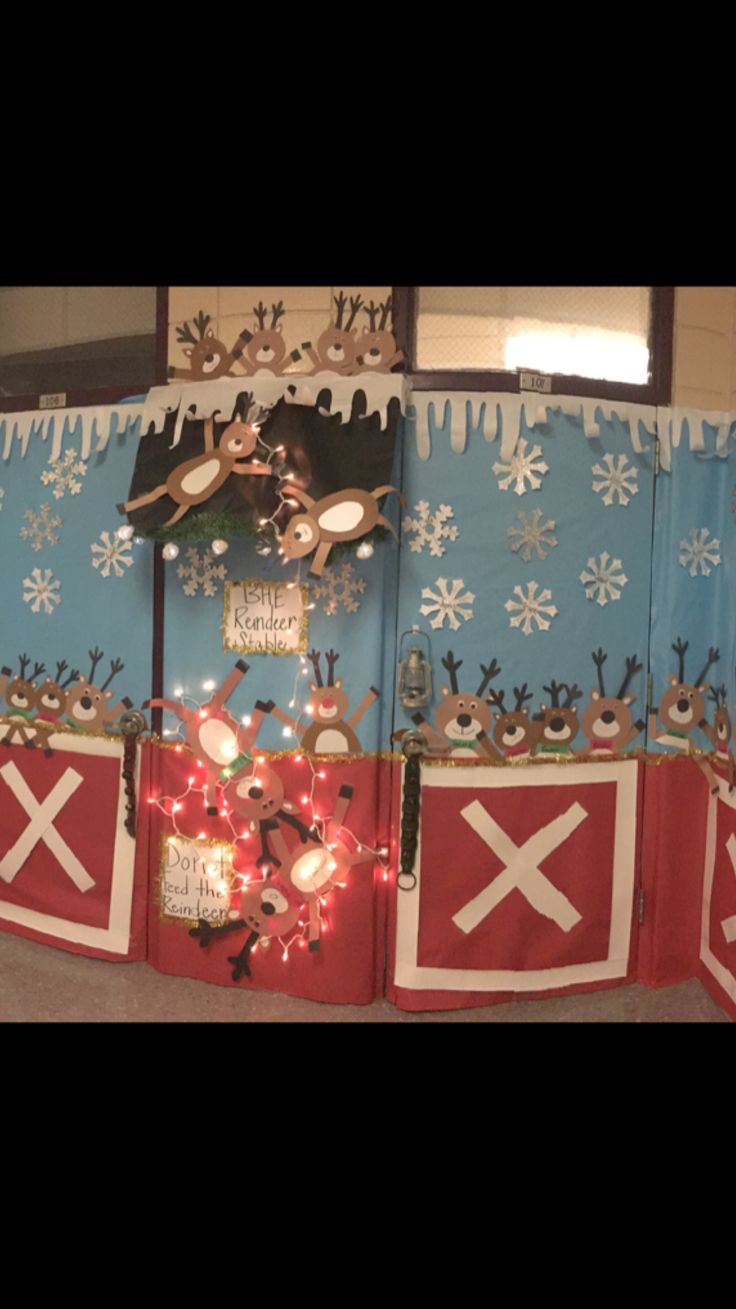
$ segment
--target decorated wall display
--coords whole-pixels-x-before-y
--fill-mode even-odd
[[[223,648],[246,654],[298,654],[308,648],[308,588],[299,585],[255,578],[247,578],[237,582],[227,582],[224,589]]]

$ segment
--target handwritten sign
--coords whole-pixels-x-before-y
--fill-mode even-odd
[[[249,578],[236,582],[226,582],[225,588],[223,627],[223,649],[243,653],[263,653],[287,655],[306,651],[308,646],[307,587]]]
[[[228,922],[233,880],[229,846],[225,843],[198,841],[178,836],[162,838],[159,889],[159,900],[162,919],[196,923],[201,918],[216,926]]]

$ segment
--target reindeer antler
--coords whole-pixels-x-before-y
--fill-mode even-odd
[[[643,664],[637,662],[637,657],[635,653],[632,657],[626,657],[626,672],[620,688],[615,698],[621,701],[634,675],[642,669]]]
[[[558,685],[555,680],[551,680],[551,684],[549,686],[543,685],[543,690],[549,693],[551,701],[551,707],[555,708],[559,706],[559,693],[565,685],[564,682]]]
[[[706,676],[711,666],[717,662],[720,659],[719,650],[710,646],[707,661],[702,671],[694,683],[695,686],[700,686],[703,682],[704,677]]]
[[[322,688],[324,684],[322,678],[320,666],[320,662],[321,654],[314,649],[309,652],[308,657],[313,666],[317,688]]]
[[[26,680],[25,675],[26,670],[31,662],[31,658],[24,654],[19,656],[20,674],[21,680]]]
[[[342,290],[338,296],[333,297],[336,307],[335,326],[338,330],[342,330],[343,326],[343,316],[347,302],[347,298]]]
[[[71,668],[69,676],[64,683],[59,683],[62,689],[64,689],[79,678],[80,674],[79,670],[75,668]]]
[[[370,326],[370,332],[373,333],[376,331],[376,320],[379,313],[379,307],[375,305],[375,304],[372,298],[369,305],[364,305],[364,311],[369,318]]]
[[[378,331],[382,331],[386,330],[388,318],[392,310],[392,297],[390,294],[385,303],[381,303],[380,307],[381,315]]]
[[[103,657],[104,652],[95,647],[94,651],[89,649],[88,653],[91,660],[91,669],[89,678],[89,682],[93,685],[95,670],[97,665]]]
[[[265,321],[267,313],[267,308],[260,299],[258,305],[253,307],[253,312],[258,322],[259,331],[265,331]]]
[[[282,299],[276,304],[272,304],[272,315],[271,330],[275,329],[279,319],[284,316],[285,311]]]
[[[327,686],[329,687],[334,685],[334,667],[340,656],[332,650],[327,651],[325,656],[328,667],[328,677]]]
[[[560,688],[561,690],[563,685],[567,692],[567,697],[563,706],[563,708],[570,708],[573,704],[575,700],[580,700],[583,696],[583,691],[578,688],[577,684],[573,684],[572,687],[563,683]]]
[[[483,696],[489,682],[502,671],[494,658],[487,668],[481,663],[480,667],[483,674],[483,678],[476,693],[478,697]]]
[[[672,644],[673,651],[678,655],[679,663],[679,668],[678,681],[683,684],[685,677],[685,666],[684,657],[689,645],[687,641],[683,643],[679,637],[676,642]]]
[[[188,323],[188,322],[176,328],[176,334],[178,342],[182,344],[188,344],[197,345],[198,341]]]
[[[56,668],[55,682],[61,686],[61,676],[68,666],[65,660],[57,661]]]
[[[506,712],[504,701],[504,697],[505,693],[503,689],[499,689],[498,691],[491,689],[488,696],[488,702],[497,706],[502,714]]]
[[[363,302],[359,294],[355,297],[350,297],[350,315],[348,320],[345,325],[345,330],[348,331],[352,328],[359,309],[363,306]]]
[[[441,659],[441,663],[447,670],[450,678],[451,690],[454,695],[458,693],[457,671],[462,666],[463,660],[455,661],[452,651],[448,650],[447,655]]]
[[[600,695],[605,698],[605,692],[602,668],[607,658],[607,654],[602,651],[600,647],[597,652],[592,652],[592,658],[597,670]]]
[[[519,712],[523,709],[524,703],[533,700],[533,695],[532,691],[527,694],[527,685],[525,682],[521,688],[514,687],[514,694],[516,698],[515,712]]]
[[[104,692],[118,672],[123,669],[124,665],[122,661],[118,659],[111,660],[111,671],[105,683],[100,687],[100,691]]]
[[[717,709],[721,707],[725,708],[726,704],[727,690],[724,684],[719,687],[710,689],[709,699],[714,703]]]
[[[41,663],[35,663],[34,670],[29,680],[33,682],[38,677],[46,671],[45,664]]]

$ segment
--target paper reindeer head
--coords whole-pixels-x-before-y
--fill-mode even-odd
[[[372,299],[369,306],[364,306],[364,312],[368,316],[370,327],[365,328],[357,343],[356,362],[356,372],[389,372],[393,366],[404,360],[404,353],[396,348],[393,325],[387,326],[392,309],[392,298],[390,294],[386,301],[375,306]]]
[[[359,295],[350,299],[350,313],[346,318],[347,299],[342,291],[334,299],[336,308],[334,321],[320,336],[314,348],[309,340],[301,346],[314,366],[311,372],[330,371],[343,375],[349,375],[354,372],[357,351],[355,319],[363,303]]]
[[[618,691],[612,697],[605,694],[603,667],[608,655],[600,648],[591,656],[596,667],[599,687],[591,689],[591,700],[582,717],[582,731],[588,742],[587,750],[579,752],[591,755],[608,755],[624,750],[646,726],[643,720],[634,721],[630,708],[636,697],[627,690],[633,678],[643,667],[635,655],[626,658],[626,671]]]
[[[326,651],[327,675],[327,685],[324,684],[321,669],[321,653],[313,649],[309,654],[315,673],[315,681],[309,684],[310,700],[307,710],[312,719],[311,724],[306,727],[276,707],[272,707],[273,716],[288,726],[297,737],[301,748],[309,752],[320,753],[356,753],[361,751],[361,745],[354,729],[366,711],[379,697],[379,692],[375,687],[371,687],[352,714],[348,718],[349,699],[343,688],[342,678],[335,676],[335,666],[340,656],[333,650]]]
[[[192,321],[192,326],[187,322],[177,329],[177,340],[185,347],[183,352],[189,361],[189,369],[184,369],[171,366],[168,369],[168,378],[192,381],[214,380],[226,376],[231,377],[236,375],[231,371],[232,364],[241,357],[245,343],[244,334],[240,336],[231,350],[215,337],[213,330],[208,326],[212,318],[201,310]]]
[[[515,706],[513,710],[505,708],[503,689],[490,692],[489,699],[498,712],[493,713],[492,740],[500,756],[513,763],[528,759],[533,752],[541,732],[541,726],[537,721],[530,720],[527,705],[533,698],[533,693],[527,691],[527,683],[520,688],[514,687]]]
[[[113,698],[113,693],[108,687],[117,674],[123,669],[124,665],[119,659],[110,660],[110,672],[104,683],[98,688],[94,682],[96,666],[103,658],[103,652],[95,647],[89,654],[91,662],[90,677],[86,679],[78,673],[77,685],[67,693],[65,710],[68,724],[87,732],[102,732],[119,717],[125,709],[132,709],[132,701],[126,697],[114,705],[110,703]]]
[[[440,685],[440,693],[443,699],[436,713],[434,728],[418,713],[412,716],[412,720],[427,737],[431,751],[448,753],[454,757],[478,755],[489,753],[484,743],[491,729],[491,700],[484,697],[490,681],[501,673],[501,669],[494,658],[488,666],[480,665],[482,677],[476,692],[459,691],[457,674],[464,660],[456,660],[450,650],[441,662],[449,674],[449,685]]]
[[[298,831],[301,841],[305,843],[311,831],[297,818],[298,806],[286,799],[280,776],[264,761],[258,760],[248,769],[235,776],[225,785],[223,797],[232,811],[247,822],[251,833],[260,832],[261,853],[255,862],[258,867],[279,866],[279,861],[268,846],[268,833],[272,820],[279,820],[288,824]]]
[[[284,563],[315,552],[309,572],[317,576],[321,575],[334,543],[356,540],[366,535],[377,525],[386,527],[397,537],[394,527],[379,511],[378,500],[390,492],[397,492],[403,505],[403,498],[395,487],[381,486],[370,492],[352,488],[336,492],[316,501],[300,488],[287,481],[283,484],[286,492],[304,506],[307,512],[295,514],[278,537],[280,553],[284,556]]]
[[[543,757],[571,753],[571,743],[580,728],[574,701],[582,698],[583,692],[574,684],[558,683],[552,678],[550,685],[542,688],[549,693],[550,705],[542,704],[539,712],[534,715],[534,721],[540,725],[540,732],[535,753]],[[566,693],[564,703],[559,703],[563,690]]]
[[[30,677],[27,675],[31,660],[24,654],[19,656],[20,675],[14,676],[11,667],[2,667],[0,678],[0,696],[4,692],[9,714],[12,720],[10,728],[3,739],[2,744],[10,747],[16,736],[26,746],[33,749],[35,732],[26,726],[34,716],[37,690],[35,681],[45,670],[45,665],[36,663]]]
[[[231,474],[259,476],[271,476],[270,466],[259,461],[247,462],[260,442],[259,430],[266,411],[258,407],[250,406],[248,421],[244,421],[239,414],[228,424],[215,448],[213,418],[207,418],[204,423],[204,452],[176,466],[170,473],[165,481],[149,492],[117,505],[118,511],[122,514],[133,512],[166,496],[177,506],[173,514],[165,520],[164,526],[172,525],[185,515],[190,508],[203,504],[211,498]]]
[[[240,362],[246,374],[251,375],[261,370],[266,370],[275,375],[280,375],[293,363],[297,362],[302,357],[298,349],[287,353],[281,320],[285,312],[282,300],[271,306],[271,321],[269,326],[266,325],[268,310],[260,300],[258,305],[252,309],[256,319],[253,332],[246,330],[240,334],[245,346]]]
[[[289,884],[279,877],[273,877],[244,885],[239,894],[239,917],[230,923],[213,927],[206,919],[200,919],[196,928],[190,929],[189,935],[199,941],[200,948],[205,948],[213,941],[227,934],[245,929],[249,933],[238,955],[228,957],[228,961],[233,965],[232,980],[237,981],[244,975],[251,977],[249,957],[254,946],[260,941],[266,942],[289,932],[297,925],[302,901]]]
[[[649,733],[658,743],[672,745],[677,749],[688,750],[689,734],[705,720],[705,703],[704,692],[709,689],[709,684],[704,680],[710,668],[720,658],[718,649],[710,647],[707,660],[702,670],[693,683],[685,681],[685,655],[690,644],[678,638],[671,648],[679,657],[678,675],[670,674],[668,688],[660,700],[656,715],[650,714]],[[664,733],[657,734],[656,729],[657,716],[665,729]]]

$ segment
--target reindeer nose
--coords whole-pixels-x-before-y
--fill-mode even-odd
[[[330,698],[324,698],[321,705],[325,708],[332,708],[335,702]]]
[[[88,695],[84,695],[86,696],[81,697],[80,703],[84,710],[88,710],[92,707],[92,703],[91,699]]]
[[[263,914],[268,915],[272,915],[275,911],[275,907],[272,903],[268,902],[263,902],[260,907]]]
[[[508,736],[513,736],[520,730],[519,726],[514,724],[510,724],[505,731]]]
[[[248,794],[250,798],[255,799],[260,799],[263,794],[263,790],[256,786],[250,788]]]
[[[466,714],[461,714],[457,716],[457,722],[461,727],[465,727],[469,726],[472,721],[470,715]]]
[[[679,712],[683,713],[687,711],[689,707],[689,701],[685,698],[680,698],[677,702],[677,708]]]
[[[615,713],[611,710],[607,710],[601,714],[601,721],[609,725],[615,721]]]
[[[377,347],[373,347],[367,352],[372,356],[378,357],[380,353],[379,349]]]
[[[558,731],[562,730],[565,725],[565,720],[560,717],[556,717],[551,720],[549,727],[554,731]]]

